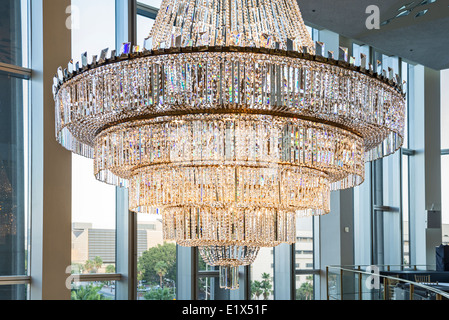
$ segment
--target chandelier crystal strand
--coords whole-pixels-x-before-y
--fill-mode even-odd
[[[405,100],[400,79],[384,72],[374,73],[372,66],[354,66],[343,55],[339,61],[325,55],[322,43],[313,44],[295,0],[164,0],[143,50],[124,43],[120,53],[106,57],[107,49],[103,50],[98,59],[88,64],[87,53],[82,55],[80,64],[70,61],[66,69],[59,68],[53,82],[56,119],[56,138],[64,147],[73,152],[94,159],[94,172],[97,180],[130,188],[129,199],[130,211],[162,215],[164,239],[176,241],[181,246],[198,247],[206,263],[220,267],[220,282],[223,288],[238,288],[238,267],[253,263],[260,248],[295,243],[296,217],[330,213],[330,192],[360,185],[364,179],[365,162],[385,157],[402,147],[404,132]]]
[[[97,133],[114,124],[125,123],[143,117],[154,117],[168,113],[181,113],[198,112],[206,109],[206,113],[217,111],[230,110],[243,113],[248,112],[275,114],[283,112],[286,116],[308,118],[325,122],[333,122],[360,134],[365,141],[366,160],[371,161],[396,151],[402,143],[404,110],[404,99],[395,89],[384,84],[378,80],[356,72],[348,72],[350,88],[362,82],[356,101],[367,98],[367,104],[345,102],[344,96],[347,90],[335,81],[322,96],[309,97],[315,83],[309,76],[312,69],[318,69],[322,77],[326,77],[329,68],[336,75],[346,72],[341,67],[277,56],[271,58],[267,55],[258,54],[210,53],[194,53],[181,56],[173,55],[165,55],[143,58],[111,64],[88,71],[66,82],[58,92],[57,123],[58,140],[65,146],[73,151],[93,158],[92,146]],[[287,92],[278,84],[272,85],[273,80],[282,76],[280,66],[287,63],[298,78],[291,77],[287,87],[293,88],[295,93]],[[251,76],[244,79],[240,76],[241,87],[232,87],[232,60],[239,62],[241,67]],[[112,97],[100,100],[95,99],[104,95],[98,91],[94,93],[92,88],[100,89],[95,84],[101,82],[107,84],[105,74],[110,82],[123,84],[109,86]],[[136,92],[134,101],[139,101],[138,108],[128,103],[127,96],[126,92]],[[127,80],[137,70],[143,70],[136,81]],[[201,65],[203,73],[198,82],[196,68]],[[241,98],[242,103],[236,105],[231,98],[236,95]],[[282,97],[288,102],[284,105],[272,98]],[[92,97],[92,102],[86,103],[86,97]],[[198,88],[198,84],[202,84],[203,88]]]
[[[219,266],[219,275],[220,287],[227,289],[234,290],[239,288],[239,267],[251,265],[255,260],[261,247],[253,246],[237,246],[233,245],[225,246],[212,246],[207,246],[199,247],[199,252],[201,257],[208,265]]]
[[[234,45],[244,47],[255,47],[277,48],[287,50],[287,38],[299,49],[306,47],[313,49],[314,45],[305,27],[298,6],[289,0],[260,0],[256,3],[252,0],[252,7],[248,8],[248,0],[233,0],[229,1],[217,0],[173,0],[162,2],[161,7],[153,28],[149,35],[153,40],[153,49],[169,48],[174,47]]]

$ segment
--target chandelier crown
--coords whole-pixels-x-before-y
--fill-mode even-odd
[[[177,47],[230,46],[291,50],[302,51],[304,47],[314,48],[313,41],[304,24],[300,10],[296,1],[288,0],[163,0],[160,10],[150,34],[153,49],[173,48]]]

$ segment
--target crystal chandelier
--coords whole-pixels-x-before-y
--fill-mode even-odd
[[[163,215],[164,240],[175,240],[180,246],[198,247],[202,257],[208,264],[220,267],[221,287],[233,289],[238,288],[238,267],[253,263],[260,248],[295,243],[296,217],[330,213],[330,192],[360,185],[364,179],[365,163],[391,154],[401,147],[403,141],[405,100],[399,77],[391,72],[376,70],[361,55],[361,66],[356,66],[344,47],[334,56],[333,52],[324,53],[324,43],[313,43],[303,21],[296,0],[163,0],[154,25],[142,48],[125,43],[118,54],[104,50],[89,65],[86,52],[76,65],[71,60],[66,69],[59,68],[54,80],[53,92],[56,103],[56,135],[59,142],[72,152],[94,159],[94,172],[97,180],[130,188],[129,210]]]

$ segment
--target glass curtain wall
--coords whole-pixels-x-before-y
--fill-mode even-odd
[[[319,219],[312,217],[305,218],[297,219],[296,228],[297,231],[296,235],[295,252],[294,256],[295,262],[295,300],[309,300],[320,299],[315,293],[315,289],[319,287],[319,276],[315,276],[317,275],[315,270],[319,270],[319,267],[315,260],[315,234],[314,230],[319,228],[314,228],[315,223],[319,223]]]
[[[137,300],[174,300],[176,297],[176,242],[164,242],[162,231],[162,221],[160,216],[144,214],[137,214],[137,278],[138,282],[137,295]],[[155,13],[160,8],[161,0],[137,1],[137,9],[136,32],[137,45],[143,46],[144,40],[149,34],[154,22]]]
[[[441,71],[441,134],[442,156],[441,160],[442,188],[442,243],[449,246],[449,89],[449,69]]]
[[[72,153],[72,273],[81,274],[110,274],[115,273],[116,261],[116,205],[115,187],[101,182],[97,181],[94,175],[93,160]],[[81,56],[85,51],[88,55],[89,63],[93,55],[98,55],[102,49],[108,48],[112,51],[115,47],[115,4],[113,0],[72,0],[70,11],[71,16],[72,44],[72,57],[75,62],[81,60]],[[81,299],[81,295],[91,293],[91,300],[99,296],[109,299],[115,298],[115,284],[111,281],[103,282],[73,282],[72,287],[72,299]],[[98,23],[98,12],[101,12],[101,23]]]
[[[1,3],[0,10],[0,148],[0,279],[4,277],[23,276],[28,275],[28,259],[29,255],[28,234],[29,211],[28,206],[28,107],[28,76],[24,76],[24,67],[28,67],[28,1],[8,0]],[[0,280],[0,300],[23,300],[27,298],[27,284],[13,285],[3,285]],[[16,67],[20,67],[20,73],[15,74]]]
[[[411,261],[410,252],[410,238],[409,225],[410,218],[409,203],[410,199],[409,194],[409,157],[413,155],[413,151],[409,149],[408,137],[409,129],[409,117],[408,115],[410,99],[409,100],[410,91],[408,85],[406,87],[406,103],[407,107],[405,132],[403,148],[401,152],[402,161],[401,166],[402,186],[401,184],[402,192],[402,234],[403,258],[402,264],[405,266],[409,266]],[[402,60],[402,66],[401,70],[402,74],[402,79],[408,83],[410,82],[409,74],[409,70],[412,66]]]
[[[408,116],[406,116],[406,123],[404,143],[402,150],[386,158],[378,160],[372,163],[366,163],[366,169],[365,182],[361,186],[354,188],[354,211],[355,265],[362,265],[406,265],[410,263],[409,224],[409,157],[414,155],[413,150],[408,149]],[[385,55],[365,45],[353,44],[353,55],[358,59],[362,53],[367,56],[367,60],[376,68],[380,62],[379,68],[387,70],[391,68],[405,81],[409,82],[409,71],[410,65],[397,57]],[[409,92],[407,85],[405,89],[407,96],[407,109],[406,114],[408,114]]]

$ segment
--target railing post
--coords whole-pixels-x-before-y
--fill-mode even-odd
[[[358,272],[359,270],[358,276],[359,274],[358,283],[358,294],[359,300],[362,300],[362,273],[360,272],[362,267],[358,266]]]
[[[414,284],[410,284],[410,300],[414,300]]]
[[[442,296],[440,294],[436,294],[436,300],[442,300]]]
[[[327,300],[329,300],[329,268],[330,267],[326,266],[326,290]]]
[[[384,280],[384,300],[388,300],[389,299],[388,294],[388,278],[385,277]]]
[[[340,269],[340,292],[341,300],[343,300],[343,269]]]

